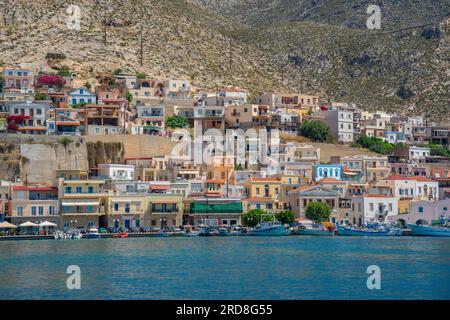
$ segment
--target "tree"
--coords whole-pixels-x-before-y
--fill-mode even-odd
[[[85,84],[85,88],[89,90],[91,90],[92,86],[93,85],[89,82],[86,82]]]
[[[172,117],[168,117],[166,121],[166,125],[170,128],[174,129],[175,128],[185,128],[187,125],[187,119],[183,117],[179,116],[170,116]]]
[[[38,77],[37,82],[42,85],[52,86],[63,87],[65,84],[65,80],[62,76],[58,75],[51,75],[43,74]]]
[[[36,93],[35,98],[34,97],[35,101],[44,101],[48,99],[48,98],[47,94],[43,93]]]
[[[118,68],[113,71],[113,75],[118,75],[122,73],[122,70],[119,68]]]
[[[67,77],[65,76],[70,76],[70,69],[66,66],[62,66],[58,72],[58,75],[60,76]]]
[[[295,220],[295,216],[293,212],[291,211],[280,211],[276,216],[277,220],[278,220],[283,224],[290,224],[294,222]]]
[[[261,215],[267,214],[266,213],[266,212],[260,209],[254,209],[249,211],[242,216],[243,223],[245,226],[252,227],[256,226],[260,221],[261,219]]]
[[[146,79],[146,77],[147,77],[145,73],[141,72],[138,72],[136,75],[137,79]]]
[[[323,222],[328,221],[329,218],[331,214],[331,210],[327,203],[321,202],[311,202],[308,206],[305,212],[306,217],[309,219],[319,222]]]
[[[309,138],[314,141],[321,142],[323,142],[331,140],[331,135],[329,126],[322,122],[318,121],[307,120],[302,122],[300,129],[300,133],[304,136]]]
[[[127,94],[127,99],[129,103],[131,103],[133,99],[133,95],[129,92]]]
[[[357,141],[352,144],[352,147],[356,147],[365,148],[377,153],[388,155],[392,153],[394,149],[394,145],[380,138],[374,137],[370,137],[363,135],[365,136],[360,136],[357,140]]]
[[[65,147],[72,143],[73,142],[72,139],[71,139],[68,137],[62,137],[59,139],[59,143],[63,145]]]
[[[450,150],[448,147],[448,146],[432,144],[429,144],[430,152],[431,155],[434,156],[439,156],[450,157]]]

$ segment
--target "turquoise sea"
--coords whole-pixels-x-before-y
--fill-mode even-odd
[[[0,242],[0,299],[264,299],[450,299],[450,239],[408,237],[386,238],[289,236],[285,237],[136,238],[120,239],[25,241]],[[68,290],[66,286],[66,270],[69,265],[78,265],[81,271],[81,290]],[[371,265],[378,265],[381,271],[381,290],[368,290],[366,283],[368,276],[367,267]]]

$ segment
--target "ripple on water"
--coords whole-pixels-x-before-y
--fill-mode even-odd
[[[148,238],[57,241],[0,242],[0,299],[384,299],[450,299],[450,239],[402,237],[398,238],[306,237],[247,237],[187,238]],[[68,265],[80,265],[82,276],[82,290],[66,290],[66,269]],[[369,291],[366,285],[367,275],[366,270],[369,265],[379,265],[382,273],[382,290]]]

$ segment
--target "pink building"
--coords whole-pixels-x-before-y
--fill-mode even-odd
[[[446,200],[434,201],[412,201],[410,204],[410,213],[392,216],[388,216],[388,221],[404,220],[408,224],[416,224],[420,220],[425,220],[429,225],[434,220],[438,220],[444,217],[448,219],[450,216],[450,199],[444,199]]]

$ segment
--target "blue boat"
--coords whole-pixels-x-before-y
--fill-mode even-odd
[[[329,230],[325,230],[322,228],[299,228],[295,233],[295,235],[305,235],[324,236],[333,236],[334,234],[334,232]]]
[[[381,228],[379,229],[361,229],[353,228],[346,226],[337,226],[337,234],[341,236],[399,236],[403,234],[403,230],[398,228],[392,229]]]
[[[255,236],[282,236],[287,235],[287,233],[284,227],[280,222],[275,220],[274,218],[274,221],[263,221],[264,216],[267,216],[262,214],[260,223],[252,230],[250,231],[250,235]]]
[[[446,237],[450,237],[450,228],[446,227],[435,226],[421,225],[409,224],[407,225],[411,230],[411,234],[414,236],[427,236]]]

